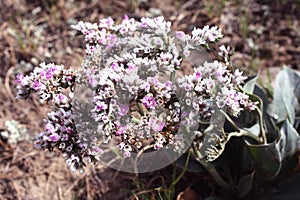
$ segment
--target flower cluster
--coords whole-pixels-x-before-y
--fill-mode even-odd
[[[165,18],[161,16],[153,19],[149,18],[142,18],[139,22],[132,18],[130,20],[126,15],[123,20],[120,24],[115,24],[113,19],[109,17],[109,18],[100,20],[100,23],[96,23],[84,22],[80,21],[77,25],[73,25],[72,28],[81,32],[85,36],[85,40],[88,42],[86,52],[89,54],[93,52],[97,47],[102,46],[109,48],[113,47],[118,46],[118,40],[120,36],[133,36],[135,40],[139,38],[140,32],[146,33],[144,32],[152,33],[150,40],[144,40],[147,44],[146,52],[150,50],[152,45],[148,45],[148,41],[154,42],[157,46],[163,46],[166,38],[155,37],[155,34],[163,35],[165,36],[171,32],[171,22],[163,20]],[[203,29],[196,28],[192,31],[192,35],[188,35],[181,31],[176,31],[176,38],[182,42],[182,50],[183,56],[189,56],[190,50],[195,48],[198,46],[205,46],[207,47],[209,43],[213,43],[217,41],[223,37],[221,30],[216,26],[212,27],[206,26]],[[126,40],[126,38],[122,38],[127,43],[131,40]],[[156,46],[155,49],[159,50],[160,48]],[[174,42],[173,40],[168,42]]]
[[[194,28],[192,32],[192,35],[188,35],[181,31],[177,31],[176,34],[177,38],[181,40],[186,43],[185,48],[186,52],[188,52],[188,49],[192,47],[193,48],[197,47],[198,46],[203,45],[207,47],[209,43],[213,43],[217,41],[223,37],[223,36],[220,29],[216,26],[212,27],[210,27],[207,25],[201,29],[197,28]]]
[[[118,89],[118,86],[106,84],[101,89],[94,98],[95,106],[92,111],[96,113],[95,118],[99,123],[98,130],[103,130],[104,135],[108,135],[109,139],[116,138],[120,141],[119,145],[119,149],[123,151],[124,157],[128,157],[132,151],[135,152],[139,151],[143,147],[149,144],[153,144],[155,149],[159,149],[170,143],[175,143],[174,139],[177,132],[180,120],[180,106],[176,97],[171,90],[172,83],[170,82],[162,83],[155,78],[151,78],[151,80],[146,81],[138,87],[137,92],[132,95],[130,99],[126,99],[126,97],[121,98],[120,94],[124,88]],[[111,83],[108,78],[107,83]],[[109,133],[105,132],[109,129]]]
[[[17,76],[18,98],[27,98],[31,92],[38,92],[41,102],[50,102],[54,105],[53,111],[48,113],[48,118],[45,122],[45,131],[36,135],[35,144],[36,148],[51,150],[56,147],[65,155],[67,163],[72,170],[81,169],[85,164],[84,160],[89,161],[96,161],[103,152],[100,145],[113,142],[122,153],[125,158],[150,146],[155,150],[172,147],[176,152],[182,152],[187,148],[185,132],[189,132],[190,127],[197,127],[198,121],[194,118],[209,118],[214,109],[223,109],[231,115],[236,116],[244,109],[254,109],[255,103],[251,102],[248,96],[239,89],[246,77],[238,70],[233,71],[228,69],[230,54],[230,49],[220,48],[220,54],[224,62],[215,61],[211,63],[207,62],[195,68],[193,74],[185,76],[176,80],[175,75],[176,71],[181,68],[183,60],[189,57],[190,51],[217,42],[222,36],[220,28],[206,26],[201,29],[195,28],[190,35],[178,30],[174,35],[171,29],[171,22],[165,21],[163,17],[151,18],[143,18],[139,21],[125,17],[120,24],[115,24],[113,18],[101,19],[99,23],[80,22],[72,27],[83,34],[87,43],[87,55],[80,69],[75,71],[59,65],[43,63],[27,76],[21,74]],[[92,94],[86,104],[79,103],[80,95],[74,97],[75,86],[81,85]],[[186,130],[182,131],[183,126]]]
[[[194,109],[198,110],[200,115],[203,119],[211,116],[211,113],[216,109],[223,109],[227,112],[233,116],[237,116],[241,111],[245,109],[254,110],[257,102],[251,102],[248,95],[241,91],[240,92],[241,85],[247,77],[242,75],[242,72],[237,69],[232,73],[227,67],[227,66],[220,62],[215,61],[213,62],[206,62],[201,66],[194,69],[194,73],[191,75],[187,75],[179,80],[179,86],[183,88],[186,91],[185,98],[188,103],[193,104]]]
[[[45,131],[35,135],[34,147],[38,149],[47,149],[51,151],[56,147],[63,153],[72,171],[83,168],[84,164],[83,159],[90,161],[96,161],[95,156],[99,153],[90,149],[93,148],[86,148],[90,145],[81,141],[76,131],[74,116],[72,109],[71,101],[74,96],[73,92],[76,78],[75,73],[72,69],[66,69],[61,65],[56,65],[52,63],[49,64],[41,63],[40,66],[35,68],[33,72],[28,75],[18,74],[16,81],[18,83],[17,88],[17,98],[25,99],[28,98],[31,92],[37,92],[41,102],[51,102],[54,106],[52,111],[48,113],[48,119],[44,120],[45,126]],[[67,96],[64,92],[69,88],[69,93]]]
[[[75,72],[71,69],[66,69],[61,65],[56,65],[52,63],[49,64],[41,63],[40,66],[35,68],[33,72],[29,75],[25,76],[22,74],[18,74],[16,81],[18,84],[17,88],[18,92],[17,98],[24,99],[28,98],[31,92],[38,92],[40,97],[40,102],[45,102],[51,100],[56,104],[61,105],[68,105],[68,97],[62,93],[63,89],[70,88],[74,86],[75,80]]]

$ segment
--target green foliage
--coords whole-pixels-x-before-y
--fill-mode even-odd
[[[254,75],[256,76],[249,77],[247,81],[243,87],[243,91],[249,94],[253,94],[256,83],[257,80],[259,75]]]
[[[250,174],[244,176],[239,180],[238,187],[238,196],[241,198],[247,195],[250,191],[252,187],[254,177],[255,173],[255,171]]]
[[[249,150],[256,166],[256,170],[260,179],[270,180],[274,178],[279,172],[281,165],[280,158],[280,154],[279,150],[276,146],[276,141],[272,142],[272,143],[256,145],[248,144]]]
[[[223,198],[261,198],[275,184],[279,183],[286,179],[293,171],[298,162],[300,146],[299,126],[300,104],[300,76],[298,72],[285,67],[278,75],[275,81],[273,101],[269,105],[269,95],[259,86],[256,83],[258,76],[249,77],[241,90],[248,94],[250,99],[258,102],[256,110],[252,111],[243,111],[239,117],[235,118],[229,116],[224,112],[220,112],[225,119],[225,123],[224,127],[217,129],[222,132],[223,137],[216,143],[215,154],[213,161],[209,162],[203,159],[203,153],[194,149],[194,155],[204,169],[208,171],[220,187],[210,199],[216,199],[218,195]],[[210,125],[205,131],[207,135],[211,129]],[[188,166],[187,169],[192,168]]]
[[[284,68],[278,75],[275,81],[274,92],[274,97],[273,101],[270,105],[268,112],[272,117],[276,118],[277,122],[279,123],[285,121],[285,119],[288,119],[290,123],[294,124],[296,115],[300,110],[299,100],[300,98],[300,74],[295,71],[288,68]]]

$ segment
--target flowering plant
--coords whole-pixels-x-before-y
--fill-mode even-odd
[[[139,21],[125,16],[121,23],[116,24],[112,18],[101,19],[99,23],[80,22],[72,27],[83,34],[86,42],[86,57],[80,68],[66,68],[61,65],[43,63],[28,75],[18,74],[17,79],[18,98],[27,99],[32,91],[37,93],[41,101],[52,104],[52,110],[45,121],[45,131],[37,134],[34,143],[35,148],[52,150],[57,147],[66,158],[67,163],[73,171],[84,168],[86,162],[96,162],[103,159],[110,163],[113,159],[112,154],[105,159],[104,155],[111,146],[115,148],[113,156],[120,157],[122,161],[135,157],[135,165],[141,163],[136,160],[144,153],[165,150],[176,153],[174,158],[168,161],[173,161],[190,149],[201,164],[205,167],[214,167],[209,162],[218,161],[231,137],[241,137],[252,155],[254,163],[258,164],[257,172],[265,170],[269,173],[269,178],[273,178],[280,170],[281,164],[275,169],[264,168],[265,164],[261,157],[267,158],[270,141],[273,150],[277,148],[279,164],[285,157],[280,153],[282,146],[275,147],[275,138],[282,136],[277,130],[293,129],[292,123],[296,122],[294,104],[287,109],[290,121],[285,121],[284,112],[278,111],[278,102],[283,100],[275,89],[274,101],[268,114],[266,108],[268,99],[262,89],[255,84],[256,77],[248,78],[239,70],[232,67],[231,57],[234,51],[229,47],[212,45],[222,38],[221,28],[213,27],[194,28],[191,34],[171,30],[171,22],[165,21],[163,17],[152,18],[143,18]],[[295,144],[295,148],[289,149],[289,156],[299,150],[299,137],[294,134],[294,139],[287,142]],[[223,188],[228,189],[228,184],[223,181],[218,174],[212,174]],[[217,51],[217,56],[211,59],[205,51]],[[144,172],[145,164],[139,167],[137,172]],[[288,71],[289,75],[293,74],[294,78],[299,78],[298,74]],[[277,126],[274,116],[281,116]],[[206,57],[199,62],[196,57]],[[294,99],[284,102],[295,103]],[[152,166],[152,170],[158,169]]]
[[[201,65],[195,67],[192,74],[176,77],[176,72],[181,70],[183,61],[189,59],[191,51],[198,50],[202,47],[209,49],[209,44],[214,43],[222,37],[220,28],[206,26],[201,29],[195,28],[190,36],[181,31],[171,32],[171,22],[166,22],[162,16],[154,19],[143,18],[139,21],[125,17],[120,24],[115,24],[112,18],[102,19],[99,24],[84,22],[80,22],[72,27],[83,34],[87,43],[86,48],[87,57],[79,70],[67,69],[60,65],[43,63],[27,76],[20,74],[17,77],[18,98],[27,98],[31,92],[38,92],[41,102],[51,102],[54,110],[48,113],[48,118],[45,122],[45,131],[37,135],[35,141],[35,148],[47,149],[51,150],[55,147],[62,151],[67,158],[67,162],[73,170],[80,169],[84,166],[84,158],[88,161],[96,161],[103,152],[100,143],[107,143],[112,139],[117,140],[117,145],[124,157],[129,157],[132,152],[137,152],[149,145],[157,150],[170,145],[175,151],[180,152],[187,148],[185,142],[188,137],[182,133],[190,132],[189,137],[201,136],[200,129],[191,128],[200,122],[209,120],[216,109],[221,109],[230,115],[238,116],[243,109],[254,110],[257,102],[251,101],[246,93],[241,90],[241,86],[246,78],[239,70],[233,70],[230,64],[230,57],[232,53],[229,47],[220,46],[220,59],[212,62],[206,61]],[[92,102],[91,108],[86,122],[78,115],[78,109],[82,103],[74,92],[78,85],[87,87],[92,93],[90,97]],[[88,127],[86,123],[93,121],[93,127]],[[184,125],[185,132],[180,127]],[[169,81],[165,76],[169,76]]]

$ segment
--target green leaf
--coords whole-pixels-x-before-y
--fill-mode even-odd
[[[246,140],[244,140],[248,146],[251,155],[255,164],[256,168],[256,172],[259,178],[263,179],[264,180],[270,180],[274,179],[279,172],[281,167],[281,157],[279,149],[277,148],[276,141],[271,142],[273,143],[263,144],[251,144]]]
[[[257,123],[255,124],[249,128],[245,128],[243,129],[254,135],[258,137],[259,137],[260,133],[260,127],[259,123]]]
[[[298,133],[290,123],[287,119],[282,125],[277,139],[270,143],[266,144],[260,144],[254,145],[249,143],[246,139],[244,140],[248,146],[253,159],[256,166],[256,171],[259,177],[263,179],[269,180],[273,180],[279,173],[283,168],[289,168],[290,159],[297,153],[299,152],[300,148],[300,137]]]
[[[272,117],[277,118],[277,123],[282,122],[286,119],[288,119],[293,125],[295,118],[295,110],[296,112],[300,110],[299,103],[298,103],[300,99],[300,74],[295,71],[288,68],[284,68],[278,75],[275,81],[274,93],[274,97],[273,101],[270,105],[268,111],[268,112]]]
[[[287,177],[295,167],[298,163],[298,160],[300,148],[300,137],[298,133],[294,128],[289,122],[287,119],[282,125],[281,129],[280,130],[280,136],[281,136],[277,144],[279,150],[281,154],[281,158],[282,166],[279,174],[278,175],[277,179],[283,179]]]
[[[239,180],[238,187],[238,196],[241,198],[247,195],[250,191],[252,187],[254,177],[255,173],[255,171],[250,174],[244,176]]]
[[[231,119],[235,122],[238,127],[245,128],[249,128],[253,126],[253,125],[257,123],[257,115],[255,111],[248,112],[250,111],[248,110],[243,110],[238,117],[231,117]],[[228,121],[226,121],[224,127],[226,131],[226,132],[230,132],[235,130],[237,129],[230,129],[230,124],[228,124]]]
[[[256,82],[259,75],[259,74],[256,75],[248,78],[248,79],[243,87],[243,91],[247,93],[248,94],[253,94]]]
[[[262,105],[263,109],[262,107],[263,111],[262,109],[264,115],[265,115],[268,107],[269,103],[268,97],[264,89],[259,86],[260,85],[255,85],[254,92],[255,95],[259,97],[262,101],[261,100],[263,107]]]
[[[290,122],[286,120],[283,124],[280,130],[280,134],[281,136],[277,144],[278,144],[278,148],[281,154],[281,160],[283,160],[292,157],[294,154],[300,150],[300,137],[298,133],[294,128]]]
[[[278,131],[279,133],[279,128],[277,127],[274,119],[268,115],[264,115],[263,118],[264,116],[264,127],[266,132],[267,140],[268,141],[273,141],[277,139],[279,134]]]

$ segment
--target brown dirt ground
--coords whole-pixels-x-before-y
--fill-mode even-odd
[[[85,1],[73,0],[8,0],[0,2],[0,125],[0,131],[6,130],[5,121],[10,120],[15,120],[26,127],[31,136],[43,129],[42,119],[45,118],[46,107],[38,103],[37,99],[33,97],[28,101],[21,101],[14,98],[16,94],[14,79],[18,72],[28,73],[41,62],[53,62],[70,66],[79,66],[84,56],[84,41],[82,37],[77,37],[69,26],[80,20],[95,22],[100,18],[110,16],[119,21],[126,14],[130,17],[154,16],[162,14],[169,20],[173,22],[174,29],[190,32],[194,26],[199,27],[206,25],[218,25],[223,28],[224,38],[221,42],[235,47],[236,53],[234,60],[235,65],[252,74],[260,70],[265,74],[269,70],[272,75],[283,65],[299,70],[300,50],[300,23],[299,19],[300,7],[300,1],[268,0],[250,0],[246,1],[232,0],[224,4],[219,0],[209,1],[185,0],[118,0],[114,1],[104,0]],[[172,168],[168,167],[157,172],[140,175],[140,183],[144,183],[144,189],[138,189],[134,183],[133,175],[119,172],[101,165],[90,167],[82,174],[71,174],[58,152],[39,152],[33,149],[31,141],[20,142],[16,145],[8,144],[4,138],[0,138],[0,199],[125,199],[137,199],[138,193],[142,191],[155,194],[151,188],[158,186],[167,186],[170,180]],[[202,188],[196,187],[197,196],[207,197],[215,185],[206,174],[192,175],[187,173],[184,177],[176,191],[180,192],[200,181]]]

